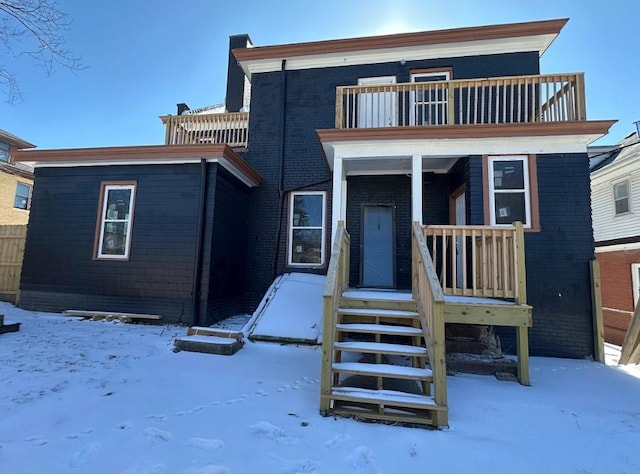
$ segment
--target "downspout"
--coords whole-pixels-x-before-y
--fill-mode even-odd
[[[202,249],[204,238],[205,205],[207,189],[207,164],[205,158],[201,158],[200,165],[200,192],[198,208],[198,222],[195,251],[194,269],[193,276],[192,297],[193,325],[197,326],[199,323],[200,299],[201,293],[200,289],[202,276]]]
[[[284,166],[285,144],[286,105],[286,93],[287,89],[286,76],[286,59],[283,59],[281,65],[281,94],[280,115],[281,129],[279,147],[279,166],[278,189],[279,204],[278,208],[277,221],[273,256],[272,267],[272,275],[271,280],[275,279],[277,271],[277,265],[279,254],[279,246],[282,229],[282,218],[284,202],[286,194],[284,190]]]

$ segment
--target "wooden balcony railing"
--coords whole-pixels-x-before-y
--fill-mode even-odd
[[[232,147],[247,147],[249,112],[232,113],[208,114],[195,115],[164,116],[160,117],[166,127],[165,144],[169,145],[180,144],[226,144]]]
[[[337,86],[336,109],[336,128],[343,129],[385,127],[404,127],[450,125],[492,124],[577,121],[586,121],[584,81],[583,73],[573,74],[520,76],[380,85],[358,86]]]
[[[444,294],[451,295],[512,299],[521,304],[526,303],[526,273],[524,257],[524,236],[522,224],[517,221],[514,226],[502,227],[480,226],[455,226],[449,225],[437,226],[431,225],[423,227],[424,235],[430,247],[432,256]]]

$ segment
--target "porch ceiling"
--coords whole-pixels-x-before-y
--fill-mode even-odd
[[[380,175],[403,174],[410,174],[412,170],[412,156],[401,157],[395,156],[378,156],[369,158],[363,157],[345,158],[343,165],[346,175]],[[422,158],[422,170],[442,174],[447,173],[461,156],[429,156]]]

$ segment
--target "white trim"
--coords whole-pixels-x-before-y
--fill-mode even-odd
[[[296,267],[321,267],[325,264],[326,216],[326,191],[296,191],[290,193],[289,206],[287,222],[288,243],[287,248],[287,266]],[[315,229],[321,229],[321,254],[320,263],[315,264],[311,263],[295,263],[292,261],[293,251],[293,231],[297,229],[304,229],[302,228]],[[293,221],[294,197],[300,195],[318,195],[322,196],[322,223],[321,227],[315,226],[298,226],[294,229]]]
[[[640,249],[640,242],[635,242],[637,243],[619,244],[599,247],[595,247],[595,253],[603,253],[619,251],[623,251],[636,250]]]
[[[422,188],[423,184],[422,167],[422,156],[417,154],[412,156],[412,173],[411,177],[412,189],[411,193],[412,207],[412,221],[416,221],[422,224],[423,217],[422,200]]]
[[[333,239],[336,234],[338,221],[341,220],[343,207],[346,208],[346,202],[344,206],[342,201],[346,201],[346,194],[342,195],[344,190],[343,181],[346,185],[346,181],[344,175],[343,162],[342,158],[336,158],[333,173],[332,215],[331,234]]]
[[[119,260],[128,260],[130,251],[131,235],[132,224],[133,220],[136,185],[130,184],[124,185],[112,184],[102,185],[101,192],[103,198],[100,222],[100,231],[96,258],[100,259]],[[103,254],[102,249],[104,241],[105,227],[107,220],[111,221],[124,222],[126,225],[126,238],[124,246],[124,254],[120,255],[108,254]],[[113,190],[131,190],[128,206],[128,219],[107,219],[107,208],[109,192]]]
[[[346,158],[399,157],[410,158],[417,152],[425,156],[435,156],[502,155],[516,155],[576,153],[586,153],[588,143],[602,137],[587,135],[565,135],[563,136],[517,137],[442,139],[369,140],[326,142],[322,144],[330,168],[333,169],[333,161],[334,153]]]
[[[632,277],[633,293],[633,298],[634,308],[636,307],[640,297],[640,263],[632,263],[631,266]]]
[[[192,158],[142,159],[130,159],[98,160],[58,161],[54,163],[50,162],[26,162],[34,168],[50,168],[83,167],[108,166],[150,165],[185,164],[199,164],[202,158],[194,157]],[[231,173],[249,187],[255,187],[260,184],[255,181],[244,173],[241,169],[235,166],[227,158],[206,158],[207,163],[217,163]]]
[[[502,226],[509,226],[512,224],[497,224],[495,213],[495,195],[508,193],[511,194],[520,192],[524,194],[525,202],[525,215],[526,223],[522,223],[524,228],[531,228],[531,214],[530,191],[530,186],[528,164],[528,155],[512,155],[510,156],[488,156],[488,163],[489,208],[490,214],[490,225],[499,227]],[[506,161],[518,161],[522,162],[523,174],[523,180],[524,188],[520,191],[514,188],[510,189],[498,190],[494,189],[494,169],[493,164],[496,162],[503,162]]]
[[[519,37],[469,41],[402,47],[331,53],[301,56],[281,57],[240,61],[240,65],[249,78],[254,73],[280,71],[283,58],[287,60],[287,70],[308,69],[407,61],[485,55],[535,51],[541,56],[558,35],[554,34],[523,36]]]

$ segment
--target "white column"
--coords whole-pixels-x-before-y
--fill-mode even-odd
[[[411,192],[412,200],[412,221],[417,221],[422,224],[422,187],[423,183],[422,174],[422,156],[415,153],[412,157],[412,194]]]
[[[346,216],[346,181],[344,177],[343,161],[342,157],[334,156],[333,179],[332,212],[332,224],[331,228],[332,234],[332,240],[336,233],[338,220],[344,220]]]

